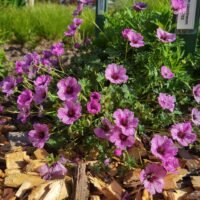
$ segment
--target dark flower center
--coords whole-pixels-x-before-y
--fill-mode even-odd
[[[149,182],[153,182],[156,178],[155,174],[151,173],[147,174],[146,178]]]
[[[178,137],[182,139],[185,137],[185,133],[180,131],[179,133],[178,131]]]
[[[66,92],[67,94],[71,94],[73,91],[73,87],[69,86],[66,87]]]
[[[117,80],[119,77],[119,75],[117,74],[113,74],[112,77],[112,79]]]
[[[72,109],[68,111],[68,116],[70,117],[74,117],[75,113],[75,111],[76,110]]]
[[[105,132],[109,132],[110,130],[109,126],[107,124],[103,124],[105,125],[102,125],[102,128]]]
[[[40,131],[39,133],[38,131],[38,136],[41,140],[42,139],[45,137],[45,132],[44,131]]]
[[[161,146],[157,148],[157,152],[162,155],[164,155],[165,151],[165,148]]]
[[[167,35],[163,35],[162,34],[161,39],[166,40],[167,40]]]
[[[127,137],[129,137],[123,134],[120,134],[120,139],[123,141],[127,140]]]
[[[128,124],[128,123],[126,119],[121,119],[120,121],[121,125],[123,125],[125,128]]]

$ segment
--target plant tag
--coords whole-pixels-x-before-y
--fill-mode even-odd
[[[187,10],[185,14],[179,14],[177,20],[177,30],[193,30],[195,27],[195,18],[196,14],[197,0],[186,0],[187,6]]]
[[[98,7],[97,14],[99,15],[103,15],[105,11],[105,0],[98,0]]]

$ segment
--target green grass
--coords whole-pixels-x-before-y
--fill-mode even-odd
[[[72,13],[75,8],[74,6],[64,6],[56,4],[37,4],[33,7],[16,7],[12,6],[6,7],[0,7],[0,39],[4,39],[21,43],[29,42],[31,40],[39,39],[44,38],[50,40],[57,40],[63,38],[63,34],[67,27],[71,23],[72,17]],[[93,26],[94,18],[94,11],[90,9],[85,9],[81,17],[84,19],[84,24],[81,30],[84,35],[88,34],[89,35],[93,35],[94,24]]]

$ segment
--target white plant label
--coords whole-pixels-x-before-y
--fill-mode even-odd
[[[98,2],[98,10],[97,14],[99,15],[103,15],[105,11],[105,0],[97,0]]]
[[[177,28],[178,30],[183,29],[181,30],[185,29],[190,30],[194,29],[195,24],[196,8],[197,4],[197,0],[186,0],[187,8],[187,10],[185,14],[180,14],[178,15],[177,24]]]

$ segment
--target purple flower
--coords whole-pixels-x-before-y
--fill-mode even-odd
[[[43,86],[38,86],[36,87],[35,88],[35,93],[33,98],[36,104],[37,105],[43,103],[47,97],[48,90],[47,87]]]
[[[137,48],[139,48],[143,46],[144,46],[143,36],[139,33],[137,33],[131,29],[124,29],[122,32],[122,34],[124,38],[129,40],[130,42],[130,46]]]
[[[159,104],[164,110],[166,109],[170,111],[171,112],[173,112],[175,107],[175,103],[176,101],[175,97],[165,93],[160,93],[158,99]]]
[[[183,122],[185,123],[180,123],[173,125],[170,131],[171,131],[171,134],[173,139],[178,141],[182,146],[187,146],[192,143],[196,140],[196,134],[192,133],[192,127],[191,122]]]
[[[182,14],[184,14],[185,13],[187,9],[187,5],[185,0],[171,0],[171,7],[175,15]]]
[[[77,26],[73,24],[72,24],[68,26],[68,30],[64,33],[65,36],[70,37],[74,36],[76,32]]]
[[[52,55],[52,51],[48,50],[44,50],[43,53],[43,58],[46,58],[47,59],[51,57]]]
[[[130,135],[134,135],[135,129],[136,127],[137,129],[138,123],[138,118],[136,118],[134,117],[134,113],[127,109],[121,110],[123,109],[118,109],[114,112],[113,117],[115,120],[115,124],[122,129],[123,134],[128,136]]]
[[[195,99],[197,103],[200,103],[200,84],[197,84],[197,85],[193,87],[193,94]]]
[[[28,132],[28,137],[33,146],[39,148],[43,148],[45,144],[48,140],[50,136],[49,133],[49,129],[47,125],[45,124],[35,123],[33,126],[34,129]]]
[[[110,164],[111,160],[110,158],[106,158],[104,161],[104,165],[107,166]]]
[[[172,157],[176,155],[178,151],[178,148],[174,145],[173,141],[166,136],[154,135],[153,139],[151,141],[151,151],[154,156],[162,160],[169,159],[167,158]]]
[[[144,186],[152,195],[156,193],[156,192],[161,193],[163,189],[164,185],[164,179],[163,179],[166,175],[166,171],[162,166],[152,163],[154,164],[148,164],[146,168],[145,169],[141,171],[140,176],[140,180],[144,185]]]
[[[81,91],[81,87],[78,83],[76,79],[73,77],[69,77],[67,78],[61,79],[57,84],[58,89],[59,89],[57,93],[59,98],[63,101],[70,100],[76,100],[77,98],[78,93]]]
[[[199,126],[197,125],[200,125],[200,110],[196,109],[198,108],[193,108],[192,111],[192,121],[195,125]]]
[[[4,80],[0,82],[0,87],[2,92],[6,94],[7,97],[13,94],[14,92],[14,90],[17,84],[15,77],[11,76],[9,76],[4,79]]]
[[[83,20],[79,18],[74,18],[73,20],[73,24],[77,27],[79,27],[83,22]]]
[[[176,172],[177,168],[180,167],[179,160],[177,158],[173,157],[170,157],[162,161],[162,165],[166,170],[167,172],[171,172],[172,173]]]
[[[78,3],[77,8],[74,10],[73,15],[73,16],[77,16],[80,15],[84,7],[84,4],[82,3]]]
[[[57,115],[60,120],[65,124],[69,125],[74,123],[76,121],[81,117],[81,105],[78,103],[76,103],[72,101],[67,101],[66,103],[65,101],[65,106],[63,108],[59,108],[58,110],[58,114]]]
[[[20,110],[18,111],[20,111],[17,116],[17,119],[20,120],[24,125],[26,123],[28,118],[30,115],[30,108],[22,107],[24,108],[20,108]]]
[[[90,95],[90,101],[95,100],[98,102],[99,102],[101,98],[101,94],[98,92],[92,92]]]
[[[67,169],[65,168],[63,164],[62,164],[58,161],[56,162],[52,165],[50,169],[51,173],[51,179],[55,179],[64,178],[65,174],[67,173]]]
[[[102,123],[101,127],[97,128],[94,129],[94,132],[97,137],[104,139],[109,139],[109,138],[112,133],[113,126],[111,122],[106,118],[105,117],[102,121]]]
[[[94,100],[90,100],[87,104],[87,110],[89,113],[94,115],[99,113],[101,110],[101,105],[98,101]]]
[[[38,167],[38,171],[41,177],[44,177],[42,178],[46,180],[57,179],[64,178],[64,177],[67,172],[67,170],[61,162],[58,161],[54,163],[50,166],[46,165],[48,164],[42,165],[39,169]]]
[[[53,45],[52,44],[51,50],[52,54],[59,57],[60,55],[61,57],[64,53],[64,47],[63,43],[59,42],[60,43],[57,43]]]
[[[122,150],[126,149],[128,147],[132,147],[135,141],[135,139],[133,135],[130,135],[128,136],[123,133],[121,128],[116,126],[113,128],[113,132],[112,134],[109,138],[109,141],[112,143],[114,143],[116,147]]]
[[[122,155],[122,150],[120,149],[115,149],[114,151],[114,155],[118,157]]]
[[[40,75],[40,77],[39,75],[35,81],[34,80],[34,85],[37,86],[43,86],[47,87],[51,81],[52,80],[51,76],[47,75]]]
[[[16,61],[15,64],[15,70],[17,74],[22,75],[24,72],[23,67],[24,69],[25,61]]]
[[[114,64],[109,64],[106,69],[105,71],[105,75],[106,79],[110,81],[111,83],[118,84],[126,83],[128,79],[128,76],[126,74],[126,70],[122,65],[118,65],[113,63]]]
[[[170,33],[165,31],[160,28],[158,28],[157,31],[157,38],[162,42],[167,43],[174,42],[176,39],[176,34]]]
[[[18,96],[17,103],[19,109],[26,107],[24,108],[30,108],[31,103],[33,99],[33,94],[31,90],[27,89],[23,91],[22,91],[20,95]]]
[[[0,104],[0,114],[3,113],[4,109],[4,106]]]
[[[175,76],[174,75],[168,67],[164,66],[162,66],[161,69],[161,74],[164,79],[171,79]]]
[[[75,43],[74,46],[75,49],[80,49],[81,48],[81,44],[79,43]]]
[[[147,8],[147,4],[143,2],[137,2],[133,5],[133,9],[137,11],[141,11],[146,9]]]

